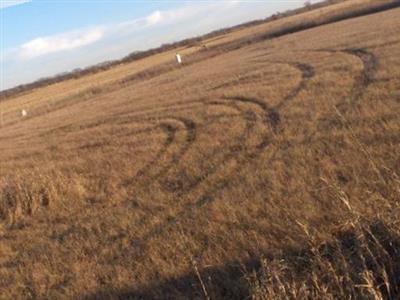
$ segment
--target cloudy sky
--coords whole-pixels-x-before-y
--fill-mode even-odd
[[[305,0],[191,0],[170,1],[166,0],[151,1],[145,0],[0,0],[1,28],[0,36],[1,90],[66,71],[70,71],[78,67],[84,67],[107,60],[117,59],[137,50],[143,50],[163,44],[198,35],[217,29],[256,19],[264,18],[276,12],[302,6]]]

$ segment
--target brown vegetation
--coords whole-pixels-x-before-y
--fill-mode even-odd
[[[177,66],[167,59],[169,52],[158,54],[123,67],[108,70],[115,80],[104,82],[102,72],[76,80],[76,87],[69,81],[31,91],[1,103],[4,111],[0,132],[0,299],[64,299],[188,298],[321,299],[397,299],[400,295],[400,177],[400,39],[399,8],[304,30],[270,39],[259,38],[267,32],[255,27],[232,33],[236,38],[224,36],[205,51],[188,48],[183,65]],[[373,5],[377,2],[354,0],[353,5]],[[268,33],[286,24],[271,22]],[[344,4],[330,7],[337,15]],[[20,110],[26,108],[29,116],[21,119]],[[298,22],[290,17],[276,22]]]

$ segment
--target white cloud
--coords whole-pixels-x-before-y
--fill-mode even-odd
[[[133,33],[143,29],[162,24],[163,25],[172,21],[176,22],[183,17],[190,17],[196,11],[188,7],[183,9],[166,11],[156,11],[145,17],[126,22],[104,25],[89,29],[82,29],[58,34],[50,36],[39,37],[25,43],[12,52],[18,58],[25,61],[34,58],[48,54],[80,48],[94,43],[103,38],[117,36],[122,37]]]
[[[27,60],[48,54],[80,48],[94,43],[105,37],[111,37],[117,35],[121,37],[136,31],[169,21],[176,16],[172,11],[167,11],[163,12],[159,11],[156,11],[145,17],[126,22],[101,26],[89,29],[82,29],[58,34],[50,36],[40,37],[34,39],[23,44],[14,51],[12,51],[18,59]]]
[[[129,33],[151,27],[156,26],[162,26],[174,24],[177,24],[185,20],[193,22],[193,18],[197,18],[200,20],[215,12],[222,11],[228,8],[231,8],[240,2],[237,0],[231,0],[227,1],[222,1],[210,2],[187,5],[176,9],[160,11],[158,10],[145,17],[122,23],[110,25],[107,31],[121,35],[125,33]]]
[[[81,31],[77,31],[69,32],[51,36],[44,37],[40,37],[32,40],[22,45],[19,49],[18,53],[18,57],[25,59],[29,59],[47,54],[73,49],[85,46],[93,43],[101,39],[104,33],[101,28],[98,28]]]
[[[161,22],[163,19],[163,15],[160,11],[156,11],[154,12],[145,18],[148,26],[154,25]]]
[[[5,8],[14,6],[26,3],[31,2],[31,0],[0,0],[0,9],[4,9]]]

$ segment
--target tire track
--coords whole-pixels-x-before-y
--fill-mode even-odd
[[[225,155],[223,162],[218,165],[218,167],[209,169],[204,176],[198,176],[185,192],[186,193],[192,190],[198,186],[207,178],[218,172],[221,166],[229,161],[236,160],[236,165],[230,176],[225,177],[224,179],[218,182],[210,189],[202,194],[196,201],[185,204],[176,215],[157,225],[142,237],[140,241],[135,245],[140,248],[142,253],[146,250],[151,239],[161,234],[170,228],[179,223],[183,218],[194,217],[199,208],[201,208],[215,200],[218,193],[231,185],[235,175],[243,166],[261,155],[261,153],[267,149],[274,139],[268,130],[262,137],[260,142],[252,149],[246,149],[240,146],[237,150],[241,151],[241,155],[235,154],[233,146],[230,152]],[[278,126],[281,124],[280,110],[284,108],[288,102],[294,99],[306,86],[308,81],[315,76],[315,70],[313,66],[307,64],[297,63],[286,63],[301,71],[302,78],[299,84],[279,103],[274,107],[270,107],[263,101],[256,99],[241,96],[226,98],[224,100],[236,103],[248,103],[256,105],[262,110],[261,119],[263,124],[271,130],[273,134],[277,133]],[[247,133],[243,133],[241,138],[244,140],[253,125],[248,124],[246,129]],[[268,161],[272,161],[279,150],[277,147]],[[182,188],[181,183],[174,186],[174,188]]]
[[[244,152],[249,151],[249,147],[246,142],[251,133],[256,128],[257,115],[252,110],[246,109],[241,109],[238,104],[249,104],[254,105],[263,112],[262,115],[262,124],[268,124],[272,132],[277,132],[277,128],[280,123],[280,118],[279,114],[276,110],[272,109],[263,101],[251,98],[241,97],[224,98],[219,101],[214,101],[207,103],[210,105],[224,105],[240,111],[241,115],[246,121],[246,126],[244,130],[236,140],[234,144],[230,146],[222,158],[211,167],[201,174],[189,179],[185,177],[174,180],[164,182],[163,186],[167,191],[175,194],[180,197],[197,187],[208,178],[217,173],[219,169],[229,161],[234,159],[238,159]],[[222,150],[218,148],[213,150],[211,154],[207,157],[214,157]],[[259,149],[265,148],[265,139],[254,148]]]
[[[283,100],[274,107],[274,109],[278,111],[282,109],[289,102],[298,96],[301,91],[305,88],[309,80],[313,78],[316,75],[315,70],[313,66],[309,64],[302,63],[296,62],[291,63],[285,62],[287,63],[283,63],[295,68],[300,71],[301,75],[301,80],[297,87],[292,90]]]
[[[47,137],[56,134],[60,134],[73,133],[78,131],[87,130],[94,128],[98,129],[102,126],[117,125],[121,125],[137,121],[146,121],[152,115],[165,112],[172,112],[189,110],[193,107],[202,105],[203,99],[195,99],[197,100],[181,101],[177,101],[151,107],[140,110],[136,110],[129,112],[116,113],[110,116],[106,116],[101,119],[91,120],[78,124],[74,124],[62,125],[55,128],[44,131],[39,131],[33,135],[29,135],[29,138],[38,137]],[[45,113],[38,115],[33,112],[28,117],[23,120],[19,120],[4,124],[3,128],[10,127],[17,124],[34,119],[39,116],[45,115],[49,115],[59,110],[58,108],[53,110],[47,110]],[[0,141],[4,141],[13,140],[16,136],[15,135],[8,137],[0,137]],[[71,106],[81,103],[74,101]],[[26,134],[20,134],[19,137],[26,137]]]
[[[377,49],[395,45],[400,44],[400,40],[395,40],[391,41],[383,43],[378,43],[364,47],[366,49]]]
[[[287,65],[297,70],[301,73],[301,80],[299,84],[293,89],[292,89],[290,93],[284,97],[280,103],[270,109],[278,113],[279,115],[279,111],[289,102],[298,96],[298,95],[306,86],[309,80],[310,80],[316,75],[315,68],[310,64],[298,62],[273,61],[265,60],[255,60],[251,62],[260,63],[265,63],[279,65]]]
[[[173,226],[177,224],[184,218],[193,217],[198,209],[216,200],[217,193],[231,185],[234,177],[244,164],[254,160],[256,158],[270,145],[273,140],[271,137],[270,131],[272,126],[269,119],[270,113],[270,109],[266,103],[256,99],[239,96],[239,97],[224,98],[227,101],[231,101],[234,103],[247,103],[256,104],[262,111],[261,116],[262,124],[269,129],[265,134],[261,135],[261,138],[258,144],[254,147],[250,149],[243,149],[240,155],[227,155],[226,159],[231,161],[236,162],[235,166],[228,175],[222,180],[216,183],[211,189],[207,190],[199,197],[194,202],[190,202],[184,205],[174,217],[168,217],[167,220],[155,226],[144,235],[140,240],[135,242],[135,246],[139,248],[141,253],[145,252],[151,239],[161,234]],[[249,124],[244,131],[248,131],[253,125]],[[272,158],[276,154],[277,150],[273,153]]]
[[[213,91],[228,87],[247,84],[250,83],[254,83],[255,80],[260,79],[264,79],[266,74],[272,74],[269,72],[263,72],[260,74],[250,74],[234,79],[228,81],[213,87],[210,88],[206,91]]]
[[[350,93],[350,101],[347,101],[347,97],[340,103],[335,106],[342,113],[346,113],[358,103],[359,103],[365,94],[367,89],[375,80],[375,75],[378,70],[379,66],[379,61],[377,57],[371,52],[364,48],[348,48],[343,50],[325,49],[315,50],[315,52],[336,53],[340,53],[354,57],[362,63],[363,67],[361,72],[355,77],[354,81],[353,86]]]
[[[120,124],[128,124],[137,123],[141,125],[145,122],[153,122],[155,124],[141,128],[134,129],[127,134],[119,134],[120,137],[133,136],[139,134],[150,134],[158,128],[162,129],[166,136],[161,147],[153,159],[145,164],[133,177],[122,182],[119,187],[131,185],[137,179],[141,178],[150,173],[156,173],[152,175],[149,175],[149,179],[160,176],[168,171],[174,164],[178,163],[180,159],[188,150],[196,138],[196,123],[190,119],[171,116],[164,116],[160,118],[153,116],[149,116],[149,113],[155,109],[150,109],[143,111],[139,111],[139,115],[131,116],[124,116],[122,121],[115,115],[111,116],[105,120],[96,120],[84,125],[68,125],[52,130],[51,134],[56,130],[64,130],[70,133],[76,131],[80,131],[92,128],[97,128],[102,125],[111,125],[110,120],[115,121]],[[176,138],[177,134],[181,130],[185,131],[186,136],[183,145],[179,147],[178,152],[172,155],[172,159],[168,159],[167,165],[160,170],[156,170],[155,167],[159,168],[158,163],[166,156],[169,149],[177,140]],[[193,109],[191,107],[182,107],[182,105],[189,104],[201,104],[201,100],[169,103],[163,107],[163,111],[172,111]],[[76,150],[92,149],[107,144],[107,142],[99,142],[92,145],[91,144],[79,145]],[[157,106],[156,113],[159,113]],[[112,135],[114,137],[118,135]]]
[[[38,136],[47,136],[56,133],[58,130],[61,133],[70,133],[74,132],[88,129],[97,128],[102,125],[119,125],[130,124],[133,122],[143,122],[155,119],[155,117],[151,114],[156,114],[164,112],[179,111],[183,111],[188,110],[192,108],[191,106],[182,106],[188,104],[192,105],[195,107],[203,104],[201,100],[195,100],[193,101],[180,101],[169,103],[165,105],[160,105],[155,108],[154,107],[146,109],[140,110],[135,110],[133,114],[130,112],[117,113],[112,115],[108,117],[105,117],[100,120],[95,120],[91,121],[81,124],[73,124],[61,126],[50,130]]]
[[[170,162],[152,177],[156,180],[161,177],[165,176],[166,173],[175,165],[179,163],[182,158],[191,147],[195,141],[197,137],[197,125],[192,119],[186,118],[181,117],[179,118],[173,118],[183,124],[185,129],[186,135],[184,142],[177,153],[173,154]]]
[[[166,137],[162,146],[157,153],[153,159],[148,162],[141,168],[137,171],[136,175],[124,181],[122,184],[125,187],[132,184],[133,182],[148,173],[151,168],[156,164],[168,150],[169,148],[173,143],[175,141],[177,128],[167,123],[163,123],[160,125],[166,136]]]
[[[368,86],[372,84],[379,66],[379,62],[377,57],[372,53],[364,49],[360,48],[361,49],[346,49],[341,52],[346,53],[358,58],[362,62],[363,66],[363,71],[356,77],[352,92],[352,97],[356,103],[362,98],[365,93]]]
[[[247,138],[251,132],[254,128],[256,120],[256,117],[252,111],[244,111],[240,109],[237,105],[216,101],[212,101],[207,104],[213,106],[226,106],[234,109],[238,111],[240,115],[246,122],[245,128],[239,136],[235,141],[234,145],[231,145],[221,159],[217,162],[205,172],[191,179],[185,178],[180,178],[172,180],[167,180],[162,183],[165,190],[171,193],[176,193],[180,197],[186,194],[201,184],[204,180],[217,172],[224,163],[228,160],[233,158],[238,155],[239,155],[240,151],[244,151],[244,144]],[[218,153],[222,151],[218,148],[213,150],[207,157],[214,157]]]
[[[163,145],[152,160],[147,163],[131,178],[123,182],[122,185],[126,187],[132,184],[137,180],[142,179],[141,183],[143,184],[143,177],[146,184],[149,184],[154,181],[159,177],[168,172],[168,170],[178,163],[181,158],[190,148],[196,139],[197,131],[196,124],[193,120],[186,118],[168,117],[164,117],[159,125],[167,135]],[[168,151],[177,140],[177,133],[183,129],[186,136],[182,145],[178,145],[179,149],[176,153],[172,154],[171,158],[167,159],[169,161],[159,170],[156,169],[160,167],[159,163],[168,153]],[[181,129],[176,124],[183,125]]]
[[[173,167],[179,164],[182,159],[192,146],[196,139],[198,125],[190,119],[186,118],[167,117],[173,120],[178,121],[182,123],[186,129],[186,136],[184,144],[179,151],[172,155],[171,161],[148,179],[152,183],[153,182],[162,180]],[[163,188],[169,192],[173,192],[180,189],[180,194],[189,190],[198,185],[201,179],[204,175],[201,176],[197,177],[189,183],[184,183],[186,180],[177,180],[160,182]],[[157,163],[167,151],[167,149],[160,149],[160,152],[156,155],[155,159],[143,168],[143,171],[146,170],[147,172],[141,172],[137,174],[142,176],[149,173],[149,169]],[[238,108],[224,103],[210,102],[203,103],[205,106],[210,105],[224,105],[234,109],[240,112]],[[245,140],[245,137],[251,129],[253,125],[247,122],[246,128],[240,139]],[[237,152],[240,150],[237,145],[230,150],[233,152]],[[223,114],[218,117],[232,117],[231,115]],[[249,120],[250,113],[246,111],[247,120]],[[136,177],[128,182],[131,183],[140,176],[134,176]],[[174,129],[174,138],[175,140],[175,135],[178,129]],[[167,145],[171,147],[172,142]],[[239,115],[233,115],[233,117],[237,117]]]
[[[287,64],[299,70],[302,74],[302,78],[299,84],[278,104],[272,108],[268,106],[266,102],[252,98],[242,97],[225,98],[224,101],[233,101],[237,103],[250,103],[256,105],[264,112],[263,121],[264,123],[269,125],[274,133],[278,133],[278,127],[281,123],[281,118],[279,110],[283,108],[286,104],[288,102],[295,98],[306,86],[308,80],[315,76],[315,71],[312,65],[295,62],[293,63],[287,63],[277,62],[280,64]],[[198,186],[205,180],[214,174],[228,161],[238,156],[245,149],[243,146],[250,132],[255,125],[247,122],[246,129],[239,138],[237,143],[229,148],[227,152],[223,157],[220,162],[210,168],[204,173],[195,177],[194,179],[182,178],[170,181],[166,181],[163,185],[168,192],[175,193],[179,196],[184,195]],[[254,117],[248,111],[242,116],[249,121],[255,122]],[[266,139],[255,148],[263,149],[267,143]],[[215,149],[209,157],[212,157],[221,150]],[[209,105],[216,104],[220,104],[217,102],[210,102]],[[232,106],[232,105],[227,104],[237,110],[237,105]]]

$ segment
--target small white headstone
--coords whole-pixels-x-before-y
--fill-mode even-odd
[[[182,61],[180,54],[176,54],[176,60],[179,65],[180,63],[181,65]]]
[[[27,111],[26,110],[22,110],[21,113],[22,117],[26,117],[27,115]]]

